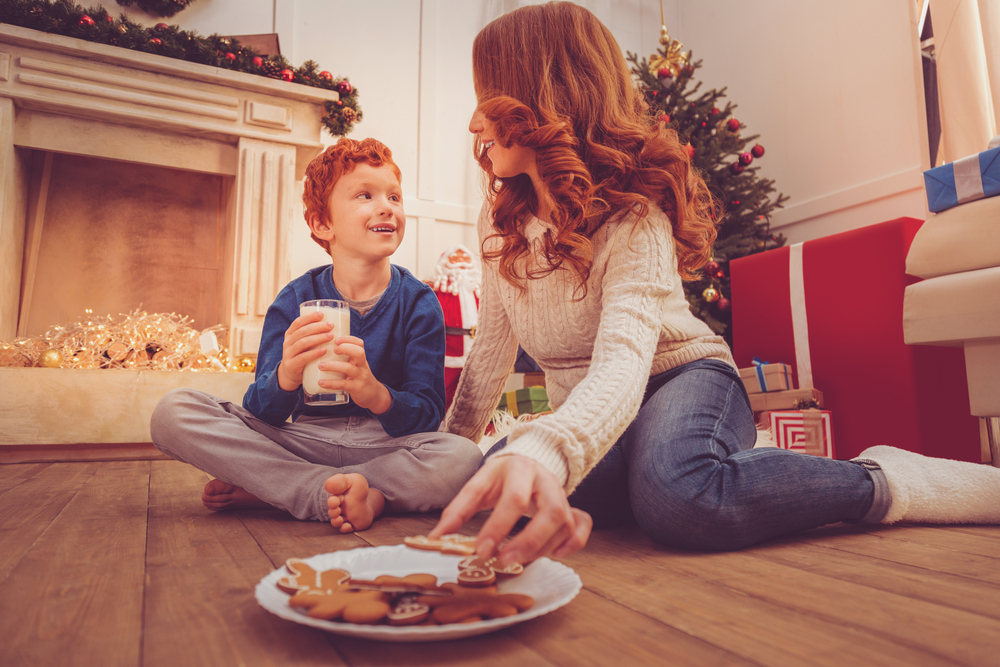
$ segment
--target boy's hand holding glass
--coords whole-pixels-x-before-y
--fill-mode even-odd
[[[343,379],[322,379],[319,384],[327,390],[339,390],[347,392],[357,406],[368,409],[374,414],[383,414],[391,407],[392,399],[388,390],[372,373],[367,361],[363,340],[354,336],[337,336],[334,340],[337,358],[321,358],[318,369],[344,375]]]

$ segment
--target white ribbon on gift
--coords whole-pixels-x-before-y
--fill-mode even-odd
[[[963,204],[985,197],[980,166],[979,153],[953,161],[953,171],[955,183],[955,187],[958,204]],[[987,151],[1000,146],[1000,134],[988,143]]]
[[[789,270],[790,300],[792,318],[793,334],[799,389],[813,389],[813,383],[804,287],[803,268],[803,243],[798,243],[790,246]]]

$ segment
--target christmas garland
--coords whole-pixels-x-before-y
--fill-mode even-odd
[[[101,6],[85,9],[69,0],[0,0],[0,22],[47,33],[51,33],[245,73],[263,76],[339,92],[340,100],[324,102],[325,112],[321,122],[333,136],[347,135],[362,118],[357,91],[346,78],[334,77],[329,71],[320,71],[317,63],[311,60],[294,69],[282,55],[263,56],[251,47],[240,44],[238,40],[214,34],[206,38],[193,31],[181,30],[178,26],[160,23],[149,29],[123,15],[115,19]]]
[[[121,6],[127,7],[135,5],[140,9],[152,15],[162,17],[171,17],[180,11],[187,8],[195,0],[115,0]]]

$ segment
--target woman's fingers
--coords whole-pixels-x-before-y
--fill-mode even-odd
[[[592,517],[587,513],[579,509],[573,508],[573,512],[575,521],[575,525],[569,538],[551,552],[551,556],[555,558],[563,558],[577,552],[585,546],[589,538],[593,525]]]
[[[427,536],[433,540],[445,534],[455,533],[478,512],[492,507],[495,498],[490,498],[491,493],[494,483],[492,478],[496,468],[493,461],[489,461],[467,482],[456,496],[444,509],[438,523]]]

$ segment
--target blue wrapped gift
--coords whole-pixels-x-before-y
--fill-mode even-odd
[[[1000,195],[1000,136],[991,139],[988,150],[924,172],[925,187],[930,211],[936,213],[978,199]]]

